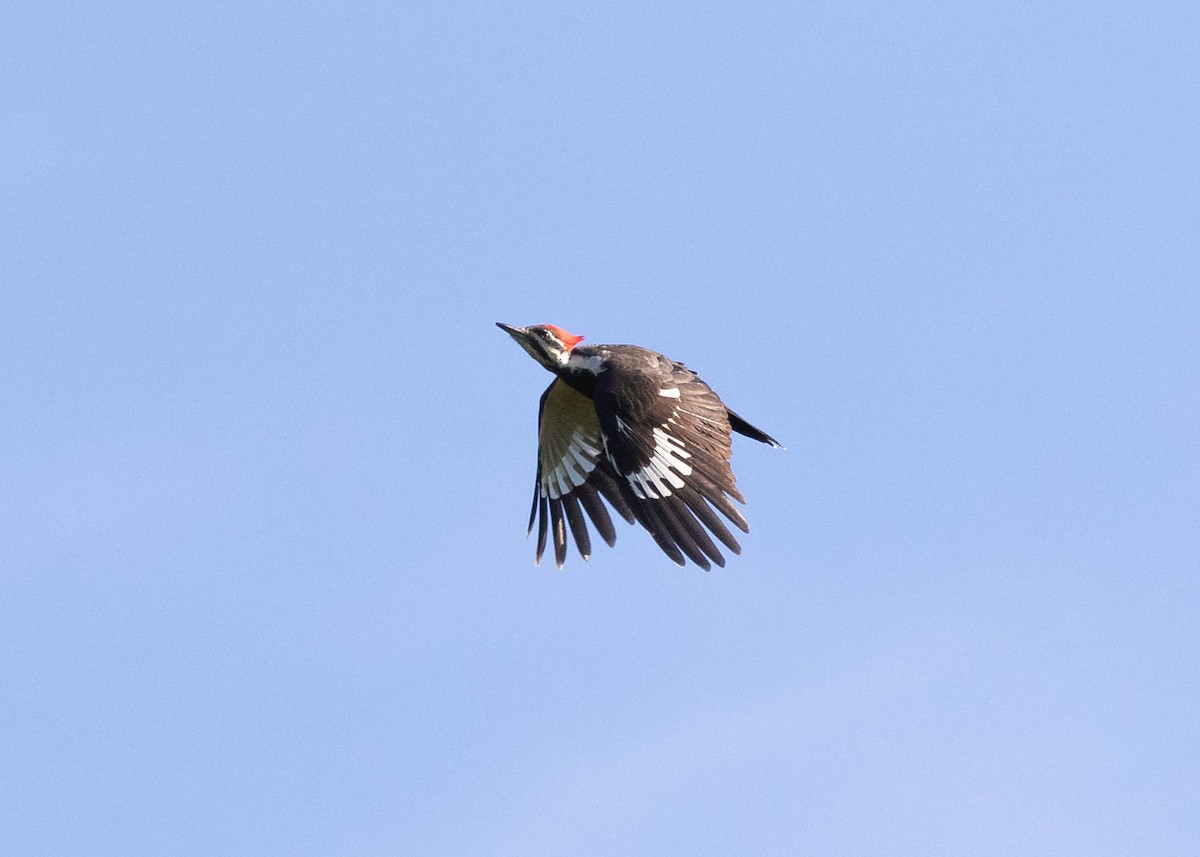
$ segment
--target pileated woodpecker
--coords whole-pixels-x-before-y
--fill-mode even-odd
[[[724,567],[725,560],[709,533],[735,554],[741,547],[714,511],[714,507],[743,532],[749,532],[748,524],[729,498],[745,503],[731,471],[731,430],[778,448],[779,443],[725,406],[715,392],[687,367],[649,349],[627,345],[579,346],[583,338],[551,325],[519,327],[497,322],[534,359],[557,376],[540,398],[537,478],[528,531],[538,521],[537,563],[545,552],[548,530],[552,532],[556,564],[560,569],[566,559],[568,526],[581,556],[587,561],[592,550],[584,510],[607,545],[615,545],[616,533],[602,499],[630,523],[639,522],[673,562],[684,566],[686,557],[708,571],[711,562]]]

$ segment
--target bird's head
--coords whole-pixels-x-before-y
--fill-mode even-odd
[[[499,327],[513,337],[522,348],[541,364],[552,371],[559,369],[567,364],[572,350],[584,337],[569,333],[553,325],[534,325],[527,327],[518,327],[502,323],[496,323]]]

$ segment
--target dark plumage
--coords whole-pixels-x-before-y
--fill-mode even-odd
[[[734,554],[741,547],[717,512],[741,531],[748,532],[748,524],[732,501],[744,503],[731,470],[731,430],[776,447],[778,442],[725,407],[715,392],[687,367],[648,349],[625,345],[579,346],[580,338],[547,324],[521,328],[500,324],[536,360],[558,376],[540,398],[537,480],[529,527],[538,526],[537,558],[539,562],[551,536],[558,567],[565,562],[568,530],[584,560],[592,553],[587,519],[610,547],[617,537],[605,502],[627,521],[641,523],[668,557],[682,566],[688,559],[706,569],[726,562],[713,537]]]

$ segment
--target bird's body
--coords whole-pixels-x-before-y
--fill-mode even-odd
[[[725,562],[712,537],[736,554],[741,548],[713,508],[745,533],[749,526],[730,499],[743,502],[730,468],[731,430],[776,447],[780,444],[727,408],[713,391],[689,368],[654,351],[631,345],[580,346],[581,338],[546,324],[520,328],[498,323],[536,360],[557,376],[540,399],[538,470],[529,528],[538,523],[537,561],[544,555],[548,533],[552,533],[557,566],[565,561],[568,527],[583,559],[590,557],[590,539],[584,513],[607,544],[615,544],[615,531],[603,500],[628,521],[640,523],[669,557],[682,566],[688,558],[705,569]]]

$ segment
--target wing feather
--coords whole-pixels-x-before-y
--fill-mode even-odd
[[[550,525],[556,565],[559,569],[563,566],[566,556],[566,539],[562,503],[561,499],[551,499],[549,503],[550,517]]]
[[[592,548],[588,520],[608,545],[616,544],[616,532],[605,501],[622,517],[633,524],[634,516],[619,486],[619,479],[604,456],[604,439],[592,400],[557,378],[543,393],[539,407],[539,437],[534,499],[529,522],[530,533],[536,519],[538,527],[536,560],[539,564],[549,543],[553,546],[556,566],[561,568],[565,562],[568,542],[573,540],[581,558],[590,558]]]
[[[610,516],[605,506],[596,492],[580,492],[579,500],[597,532],[610,547],[615,545],[616,533]]]
[[[631,348],[627,361],[614,363],[599,376],[593,398],[605,440],[608,463],[617,476],[619,489],[638,522],[649,531],[661,549],[678,564],[689,560],[706,569],[714,563],[722,567],[726,560],[712,537],[733,553],[740,553],[740,546],[716,512],[745,533],[749,525],[733,502],[744,503],[730,465],[732,452],[730,414],[717,395],[689,369],[652,352]]]
[[[590,536],[576,494],[570,493],[562,496],[562,503],[571,532],[580,556],[586,561],[590,558],[591,552]]]
[[[731,425],[731,413],[716,394],[689,369],[650,351],[625,346],[622,359],[610,361],[597,378],[591,399],[558,378],[544,391],[540,402],[537,474],[528,530],[538,525],[536,559],[540,563],[549,543],[553,545],[556,567],[563,567],[571,540],[585,561],[592,555],[590,527],[611,547],[617,535],[609,508],[630,523],[640,524],[668,557],[681,566],[690,561],[705,569],[726,565],[722,547],[737,555],[742,549],[725,521],[745,533],[750,530],[737,505],[745,502],[731,470],[731,428],[746,433],[740,423]]]
[[[724,565],[724,560],[684,503],[676,496],[668,496],[660,500],[656,505],[661,510],[664,521],[667,525],[671,536],[680,549],[695,563],[706,570],[712,568],[704,550],[705,545],[716,554],[718,565]]]
[[[684,556],[675,542],[670,536],[666,525],[657,506],[653,504],[641,503],[635,503],[631,507],[639,523],[647,530],[663,552],[677,564],[681,566],[687,564]]]
[[[538,531],[535,563],[540,564],[542,558],[547,544],[548,528],[548,501],[543,495],[539,499],[539,516]]]
[[[692,489],[688,488],[678,492],[694,515],[734,554],[740,554],[741,550],[740,545],[701,495]]]

